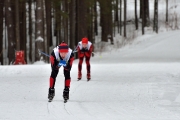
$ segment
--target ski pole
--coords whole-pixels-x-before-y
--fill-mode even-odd
[[[73,53],[77,52],[78,44],[75,49],[74,48]]]
[[[38,49],[39,52],[44,55],[48,57],[49,57],[51,56],[43,52]]]

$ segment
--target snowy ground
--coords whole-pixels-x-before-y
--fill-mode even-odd
[[[92,68],[92,80],[87,83],[85,76],[86,72],[84,63],[83,70],[83,78],[81,81],[77,81],[77,68],[78,60],[74,62],[71,74],[72,79],[70,93],[70,99],[65,105],[63,102],[62,95],[64,83],[64,77],[61,69],[56,81],[56,95],[52,103],[48,103],[47,97],[49,84],[50,68],[50,64],[37,63],[33,65],[4,66],[0,66],[0,86],[1,90],[0,95],[0,120],[180,120],[180,53],[179,55],[180,47],[180,31],[174,31],[172,32],[148,35],[138,38],[130,45],[128,45],[121,49],[111,50],[102,54],[97,53],[95,57],[93,57],[91,62]]]

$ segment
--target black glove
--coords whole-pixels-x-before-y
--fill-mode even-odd
[[[82,48],[80,51],[84,53],[84,52],[88,52],[88,49],[86,48]]]

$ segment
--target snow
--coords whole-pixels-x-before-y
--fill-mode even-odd
[[[12,10],[10,6],[8,9],[10,12]]]
[[[44,40],[41,36],[37,36],[39,37],[35,40],[38,41],[39,41],[43,42]],[[39,34],[40,34],[41,31],[36,32]]]
[[[56,81],[55,91],[56,89],[56,95],[53,101],[49,104],[47,99],[49,83],[49,78],[51,70],[50,64],[47,64],[41,61],[37,62],[32,65],[0,66],[0,85],[1,89],[0,96],[1,96],[0,103],[0,120],[60,120],[138,120],[179,120],[180,118],[180,72],[180,55],[178,51],[180,51],[180,40],[179,42],[180,35],[180,31],[171,31],[157,34],[145,34],[147,35],[137,37],[132,43],[125,46],[120,49],[113,49],[113,46],[108,46],[106,53],[100,53],[96,52],[95,57],[91,57],[91,66],[92,80],[88,82],[86,80],[86,72],[85,61],[84,63],[82,72],[83,76],[81,81],[77,81],[78,60],[74,61],[71,73],[71,79],[72,77],[70,92],[70,99],[67,103],[63,103],[62,94],[64,86],[64,78],[63,71],[61,68]]]

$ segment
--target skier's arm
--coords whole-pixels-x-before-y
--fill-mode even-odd
[[[81,51],[79,45],[77,48],[78,53],[78,57],[80,57]]]
[[[93,45],[91,45],[89,50],[90,56],[92,53],[93,49]]]
[[[58,64],[58,62],[55,57],[54,51],[53,51],[50,56],[50,60],[52,69],[56,69],[55,70],[59,69]]]
[[[93,49],[92,44],[89,49],[88,51],[87,49],[86,55],[87,57],[91,57],[92,51]]]

